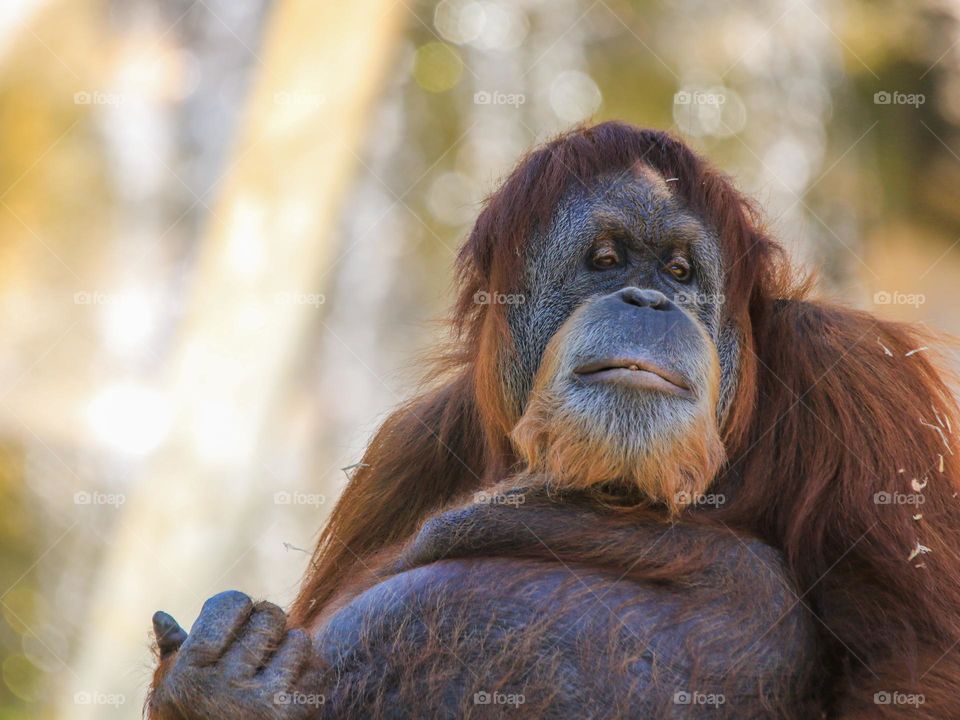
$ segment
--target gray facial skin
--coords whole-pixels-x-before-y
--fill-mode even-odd
[[[627,287],[610,294],[589,299],[576,310],[547,348],[543,368],[550,376],[538,380],[536,392],[541,392],[554,399],[554,421],[576,430],[577,436],[594,438],[593,447],[610,446],[610,438],[625,456],[639,458],[648,447],[666,447],[668,438],[682,439],[692,433],[702,433],[704,417],[712,425],[716,404],[713,343],[697,320],[659,291]]]
[[[723,319],[723,266],[715,232],[692,214],[660,175],[650,170],[604,177],[587,188],[577,184],[560,205],[551,226],[531,239],[523,286],[518,291],[525,301],[510,305],[507,311],[514,347],[501,353],[500,367],[505,396],[511,398],[517,417],[522,413],[547,344],[574,310],[590,299],[627,287],[658,290],[698,322],[716,347],[722,372],[718,415],[721,419],[735,388],[739,359],[736,329]],[[599,269],[590,264],[598,242],[614,244],[623,262],[614,267]],[[687,254],[692,274],[687,282],[680,282],[665,269],[676,251]]]

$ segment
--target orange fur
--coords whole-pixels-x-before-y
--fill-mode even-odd
[[[555,395],[549,384],[557,371],[558,348],[565,340],[575,316],[562,327],[548,345],[526,410],[510,436],[525,467],[524,476],[546,478],[552,487],[569,490],[586,489],[602,485],[625,487],[638,490],[641,498],[664,506],[671,517],[676,517],[684,507],[702,496],[714,479],[724,460],[724,449],[718,432],[716,416],[720,374],[716,353],[710,341],[704,344],[710,350],[712,372],[705,397],[701,402],[695,424],[659,438],[655,447],[630,448],[615,437],[607,437],[601,429],[585,428],[570,419],[563,406],[563,400]]]
[[[714,485],[729,498],[723,509],[686,511],[684,520],[756,533],[783,553],[801,589],[797,601],[808,605],[819,619],[833,680],[827,711],[834,717],[960,718],[960,516],[957,508],[960,478],[955,436],[960,414],[942,368],[928,352],[908,353],[932,342],[919,329],[886,321],[836,305],[808,300],[810,283],[795,276],[780,245],[766,233],[756,208],[726,178],[677,139],[660,132],[606,123],[569,132],[529,154],[485,206],[458,260],[459,294],[451,322],[454,349],[439,361],[436,385],[390,417],[367,449],[361,469],[346,490],[323,534],[293,611],[293,622],[310,625],[362,560],[388,544],[411,535],[427,516],[466,493],[506,478],[518,459],[509,437],[523,410],[504,397],[497,372],[513,353],[503,305],[474,303],[477,291],[512,293],[522,277],[525,247],[534,229],[545,226],[567,189],[644,163],[672,181],[669,188],[718,235],[725,270],[726,320],[738,330],[742,352],[737,393],[718,430],[728,459]],[[556,430],[542,419],[549,410],[535,408],[513,437],[531,462],[559,471],[568,466],[590,479],[616,473],[615,463],[568,449],[552,459],[540,449],[572,440],[538,436]],[[913,479],[925,484],[923,518],[914,520],[914,508],[875,504],[875,492],[910,490]],[[924,693],[928,702],[918,707],[875,706],[873,693],[897,690]],[[910,558],[920,545],[930,552]]]

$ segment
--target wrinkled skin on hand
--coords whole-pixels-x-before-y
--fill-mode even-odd
[[[265,602],[256,603],[239,591],[225,591],[207,600],[189,634],[169,615],[161,611],[154,614],[153,623],[160,659],[154,679],[154,689],[147,701],[148,716],[162,720],[191,720],[195,718],[234,717],[255,720],[297,720],[310,717],[314,705],[309,694],[312,647],[309,635],[302,629],[288,629],[285,613],[278,606]]]

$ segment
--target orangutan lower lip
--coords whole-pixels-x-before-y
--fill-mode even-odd
[[[589,362],[575,369],[575,374],[584,381],[612,381],[644,388],[689,395],[691,391],[688,385],[679,375],[645,359],[631,358],[611,358]]]

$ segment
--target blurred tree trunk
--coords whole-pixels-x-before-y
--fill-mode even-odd
[[[260,455],[273,406],[294,371],[295,357],[324,291],[315,281],[333,260],[331,231],[363,137],[366,117],[402,27],[402,4],[386,0],[360,0],[350,3],[318,3],[302,0],[279,5],[263,45],[261,73],[251,94],[245,127],[227,169],[201,251],[187,314],[164,393],[173,401],[173,430],[166,446],[158,451],[129,499],[106,556],[75,666],[78,676],[61,701],[61,715],[74,719],[103,715],[103,707],[74,704],[74,692],[117,693],[127,698],[117,717],[137,718],[151,663],[146,652],[150,614],[161,606],[189,625],[207,596],[223,588],[230,571],[251,548],[238,540],[241,523],[273,503],[272,472]]]

